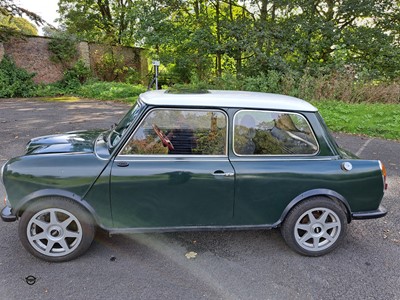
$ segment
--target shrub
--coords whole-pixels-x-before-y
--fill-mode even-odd
[[[28,97],[33,95],[36,89],[36,86],[32,79],[35,75],[34,73],[30,73],[23,69],[17,67],[13,60],[6,55],[0,63],[0,98],[15,97]]]
[[[129,102],[135,101],[139,94],[145,92],[146,88],[141,85],[132,85],[123,83],[111,82],[89,82],[79,87],[81,88],[77,91],[77,95],[88,98],[93,98],[103,100],[123,100]]]
[[[53,62],[60,63],[65,67],[67,67],[71,61],[75,59],[78,54],[77,45],[77,41],[75,37],[67,33],[63,32],[58,32],[58,31],[53,34],[51,39],[48,44],[48,48],[52,53],[51,59]]]
[[[311,101],[334,100],[350,103],[358,103],[362,102],[373,103],[400,103],[400,80],[388,82],[383,82],[363,81],[355,77],[353,73],[349,72],[344,69],[329,73],[317,73],[313,75],[307,71],[301,75],[293,72],[282,74],[276,71],[270,71],[267,73],[261,73],[255,76],[237,77],[231,74],[225,74],[221,77],[216,77],[206,81],[202,81],[194,77],[189,85],[175,85],[182,89],[202,90],[207,89],[236,90],[276,93],[288,95]]]
[[[125,66],[124,57],[122,54],[115,53],[111,47],[109,52],[105,53],[101,56],[99,61],[95,65],[95,71],[97,75],[101,80],[108,81],[112,81],[121,80],[125,75],[128,72],[129,68]]]
[[[37,89],[34,96],[39,97],[48,97],[61,96],[67,94],[68,94],[65,89],[64,89],[60,83],[61,82],[55,82],[57,83],[47,84],[39,84],[37,87]]]
[[[60,82],[61,88],[62,86],[66,93],[73,93],[77,91],[81,86],[84,83],[91,77],[91,72],[90,70],[85,64],[82,60],[79,60],[73,67],[64,72],[64,76],[62,80]]]

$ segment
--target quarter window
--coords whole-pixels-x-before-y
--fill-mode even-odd
[[[144,119],[122,151],[121,155],[226,155],[227,128],[226,115],[219,111],[190,110],[170,109],[157,109],[150,112]]]
[[[236,154],[241,155],[311,155],[318,153],[318,145],[311,129],[305,118],[301,115],[292,113],[280,112],[252,111],[240,111],[235,115],[234,124],[234,150]]]

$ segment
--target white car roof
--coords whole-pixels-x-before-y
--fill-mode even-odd
[[[281,110],[290,111],[295,111],[314,112],[319,111],[313,105],[303,100],[294,97],[269,93],[238,91],[233,91],[211,90],[205,93],[186,93],[178,94],[170,93],[166,90],[158,90],[154,91],[149,91],[141,94],[140,99],[145,103],[149,105],[164,106],[186,106],[229,107],[238,108],[261,109]]]

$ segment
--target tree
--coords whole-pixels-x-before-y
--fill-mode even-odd
[[[131,31],[132,22],[137,21],[126,16],[131,13],[133,0],[60,0],[59,5],[60,21],[67,27],[69,32],[77,35],[86,40],[96,42],[106,42],[116,44],[127,45],[131,43],[132,36]]]
[[[172,77],[179,81],[188,82],[194,76],[201,79],[209,79],[211,74],[221,77],[224,73],[253,76],[261,73],[265,75],[271,72],[282,74],[288,73],[301,75],[305,72],[316,76],[339,71],[344,68],[350,66],[358,72],[380,79],[393,78],[400,75],[396,67],[399,63],[400,10],[398,1],[389,0],[180,0],[59,0],[62,21],[69,32],[90,41],[99,41],[131,46],[142,46],[148,49],[151,56],[161,61]]]
[[[37,25],[47,25],[53,27],[49,24],[38,15],[30,11],[18,6],[14,4],[13,0],[0,0],[0,41],[5,40],[12,36],[24,34],[29,33],[27,34],[37,33],[37,28],[36,31],[33,27],[33,25],[26,21],[27,20],[23,21],[22,17],[25,17],[32,21]]]
[[[7,29],[26,35],[38,35],[38,31],[36,27],[31,23],[25,19],[20,17],[12,16],[7,16],[0,14],[0,26]]]

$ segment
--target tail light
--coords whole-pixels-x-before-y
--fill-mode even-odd
[[[381,171],[383,179],[384,189],[385,190],[387,190],[388,186],[387,181],[387,173],[386,168],[382,162],[380,160],[379,162]]]

